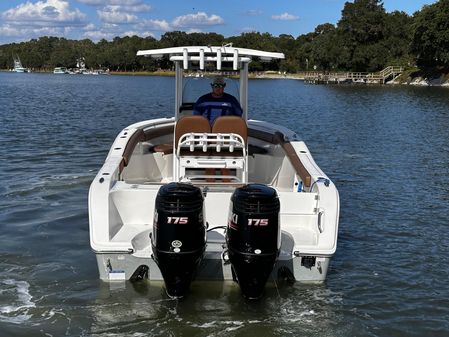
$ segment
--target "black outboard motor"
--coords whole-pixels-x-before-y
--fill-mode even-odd
[[[267,280],[272,271],[280,251],[280,230],[279,219],[280,203],[276,192],[273,188],[260,184],[250,184],[236,189],[231,198],[230,216],[226,236],[229,258],[234,273],[244,296],[250,299],[256,299],[261,297]]]
[[[195,272],[202,259],[206,245],[206,229],[203,216],[203,196],[199,188],[189,184],[177,183],[171,183],[161,187],[156,198],[153,232],[151,239],[154,259],[160,270],[164,279],[167,294],[171,297],[182,297],[188,291]]]

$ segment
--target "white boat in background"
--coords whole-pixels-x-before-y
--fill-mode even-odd
[[[23,67],[20,59],[18,55],[17,54],[14,58],[14,66],[13,71],[19,73],[27,73],[32,71],[28,68]]]
[[[300,282],[323,282],[326,278],[330,260],[336,251],[339,215],[339,196],[336,187],[314,161],[308,148],[295,132],[285,127],[262,121],[248,119],[248,65],[254,57],[264,61],[284,58],[284,54],[224,46],[220,47],[198,46],[139,51],[136,55],[158,57],[168,56],[175,65],[176,72],[174,117],[149,120],[136,123],[122,130],[112,145],[104,164],[90,186],[89,205],[90,243],[96,255],[100,279],[108,282],[145,279],[163,281],[169,297],[182,297],[188,290],[192,280],[232,280],[237,281],[245,298],[258,298],[262,295],[266,282],[276,282],[279,278]],[[193,82],[182,75],[191,69],[238,75],[238,98],[243,110],[243,117],[229,116],[219,117],[211,127],[205,117],[192,115],[195,100],[187,95],[189,84],[205,82],[205,78]],[[279,103],[283,97],[272,97]],[[228,79],[228,83],[237,81]]]
[[[55,67],[53,73],[56,74],[67,74],[69,73],[66,67]]]

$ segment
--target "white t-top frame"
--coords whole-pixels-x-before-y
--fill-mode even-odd
[[[243,111],[243,118],[247,121],[248,103],[248,65],[251,61],[253,57],[257,57],[264,61],[270,61],[274,59],[285,59],[284,53],[269,52],[235,47],[231,45],[223,46],[191,46],[146,50],[137,51],[137,56],[142,56],[158,58],[168,55],[175,64],[176,79],[175,106],[175,116],[177,121],[182,103],[183,74],[184,70],[195,69],[204,70],[207,63],[208,69],[212,66],[214,71],[230,70],[239,71],[240,104]]]

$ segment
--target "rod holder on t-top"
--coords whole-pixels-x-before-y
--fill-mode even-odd
[[[189,46],[138,51],[137,55],[150,57],[159,58],[165,55],[169,56],[171,61],[175,63],[176,73],[176,95],[175,118],[179,120],[179,108],[182,106],[183,70],[196,69],[205,70],[207,65],[218,71],[231,70],[240,72],[239,81],[239,99],[243,112],[242,117],[247,121],[248,101],[248,65],[254,57],[258,58],[263,61],[270,61],[274,59],[284,59],[284,53],[268,52],[243,48],[237,48],[230,44],[222,46]]]
[[[199,69],[204,70],[206,60],[207,62],[214,61],[216,64],[216,69],[221,71],[222,63],[232,63],[232,69],[237,70],[242,69],[241,63],[249,63],[253,57],[258,57],[264,61],[270,61],[273,59],[283,59],[284,57],[283,53],[268,52],[242,48],[233,47],[232,45],[225,45],[223,46],[204,46],[182,47],[165,48],[161,49],[138,51],[137,56],[150,56],[155,58],[159,58],[164,55],[169,55],[172,62],[181,61],[183,64],[183,69],[187,70],[191,64],[192,61],[199,62]]]

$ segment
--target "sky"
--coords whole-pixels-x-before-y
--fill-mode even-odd
[[[226,36],[235,36],[245,32],[257,31],[270,33],[275,36],[282,34],[289,34],[295,37],[313,31],[317,25],[324,23],[337,24],[346,0],[229,0],[225,1],[209,0],[43,0],[0,0],[0,44],[25,41],[43,36],[56,36],[71,39],[90,39],[96,42],[102,39],[110,40],[117,36],[136,35],[143,37],[151,36],[157,39],[166,32],[177,30],[189,32],[215,32]],[[397,10],[406,12],[411,15],[427,4],[434,4],[437,0],[383,0],[384,7],[388,13]]]

